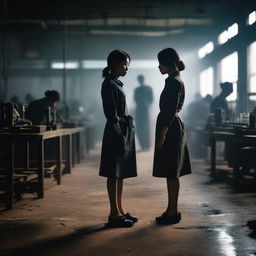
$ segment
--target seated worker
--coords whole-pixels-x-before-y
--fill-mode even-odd
[[[29,105],[26,112],[26,119],[27,119],[31,120],[33,125],[48,124],[50,124],[51,120],[51,119],[54,115],[55,109],[56,109],[56,105],[60,100],[60,96],[58,91],[54,90],[51,91],[49,90],[45,92],[45,97],[37,100],[32,101]]]
[[[220,86],[222,91],[221,92],[217,97],[212,100],[211,105],[211,113],[216,113],[216,111],[218,108],[222,108],[224,110],[225,114],[225,119],[228,120],[229,120],[231,116],[231,112],[229,108],[228,103],[226,99],[233,91],[233,84],[229,82],[223,82],[225,83],[221,83]]]
[[[233,91],[233,84],[229,82],[225,82],[220,84],[220,86],[222,90],[220,94],[215,98],[213,100],[211,103],[211,113],[215,113],[214,114],[215,121],[217,125],[222,123],[222,120],[219,119],[218,110],[219,109],[225,110],[224,111],[224,117],[221,117],[221,119],[230,120],[231,116],[231,111],[229,108],[228,103],[226,99]],[[233,148],[233,144],[229,141],[225,141],[225,150],[224,148],[225,160],[227,160],[228,161],[230,166],[232,165],[233,157],[231,148]]]

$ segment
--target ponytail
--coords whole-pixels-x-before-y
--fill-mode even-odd
[[[102,72],[103,79],[104,78],[105,78],[109,75],[110,71],[110,68],[108,66],[104,68]]]

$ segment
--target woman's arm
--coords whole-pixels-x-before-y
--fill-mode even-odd
[[[177,112],[180,96],[180,85],[179,83],[175,81],[174,83],[168,85],[161,107],[162,121],[163,126],[160,135],[158,139],[157,144],[159,148],[162,148],[164,143],[166,134],[168,131]]]
[[[158,148],[162,148],[165,140],[166,133],[168,132],[169,128],[170,127],[163,127],[159,138],[157,144]]]
[[[118,122],[116,123],[115,124],[114,122],[113,127],[117,133],[117,134],[121,136],[122,134],[123,136],[123,133],[120,126]]]
[[[119,119],[117,113],[117,107],[118,93],[116,88],[115,85],[111,84],[104,84],[102,88],[102,93],[101,91],[102,97],[103,107],[105,115],[107,119],[110,123],[112,123],[114,129],[117,133],[118,135],[122,135],[122,131],[120,126],[119,123]]]
[[[177,110],[179,103],[181,91],[180,90],[180,84],[178,81],[174,80],[175,81],[171,81],[166,82],[169,83],[164,90],[165,90],[165,92],[162,99],[160,108],[161,112],[161,121],[162,125],[167,127],[171,127],[173,119],[174,119],[175,115],[177,112]]]

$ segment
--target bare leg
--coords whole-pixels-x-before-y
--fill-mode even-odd
[[[167,215],[176,215],[178,212],[178,208],[177,210],[178,204],[178,198],[180,185],[178,177],[177,179],[173,179],[167,178],[168,197],[168,206],[166,211]]]
[[[122,207],[122,200],[123,184],[123,179],[118,179],[117,182],[117,204],[119,212],[123,215],[125,215],[125,214]]]
[[[107,181],[107,188],[109,197],[110,207],[110,216],[113,218],[117,218],[120,214],[119,209],[118,211],[117,200],[117,190],[116,186],[117,184],[117,180],[114,178],[108,178]]]

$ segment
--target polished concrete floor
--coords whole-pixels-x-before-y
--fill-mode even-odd
[[[25,256],[29,255],[38,256],[44,255],[51,256],[99,256],[124,256],[128,255],[137,256],[216,256],[220,255],[231,256],[243,256],[256,255],[256,231],[247,227],[247,222],[256,220],[256,192],[246,185],[244,191],[239,193],[234,193],[227,177],[213,182],[209,176],[208,167],[204,161],[193,160],[193,174],[181,178],[181,188],[179,204],[179,208],[182,213],[182,220],[179,224],[167,226],[160,226],[154,223],[154,217],[162,213],[166,204],[166,185],[164,179],[153,178],[151,174],[152,162],[152,152],[138,152],[137,156],[139,177],[126,180],[124,190],[124,208],[139,217],[139,222],[131,228],[123,228],[107,229],[104,225],[107,219],[109,209],[105,183],[105,179],[98,176],[99,156],[99,150],[94,150],[82,164],[75,167],[71,175],[63,175],[63,184],[57,187],[51,179],[46,182],[45,199],[37,199],[32,195],[25,195],[23,200],[15,203],[13,211],[0,211],[0,256],[6,255]]]

